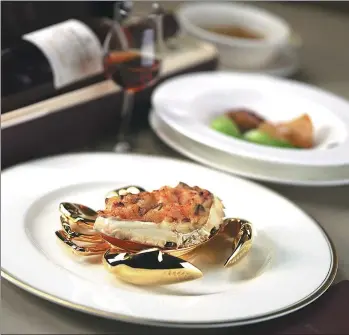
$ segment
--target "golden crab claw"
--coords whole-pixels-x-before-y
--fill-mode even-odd
[[[245,220],[237,218],[226,218],[225,221],[225,226],[223,232],[228,238],[232,240],[232,253],[225,262],[224,267],[228,267],[234,264],[243,258],[250,250],[252,246],[253,240],[255,233],[253,227],[251,223]]]
[[[72,252],[77,255],[82,256],[102,255],[110,246],[93,228],[95,220],[97,217],[97,212],[86,206],[74,203],[62,202],[59,206],[61,225],[63,229],[56,232],[56,235],[65,246],[69,247]]]
[[[165,285],[188,281],[200,278],[203,276],[202,272],[192,264],[184,260],[164,252],[155,248],[142,251],[136,254],[123,253],[113,250],[107,250],[103,257],[103,262],[106,268],[120,279],[131,284],[146,286],[155,285]]]
[[[66,246],[76,255],[81,256],[90,256],[102,254],[111,247],[109,244],[105,242],[100,243],[93,241],[82,241],[79,237],[75,238],[71,238],[65,231],[61,230],[55,232],[56,235],[59,239]],[[80,245],[75,242],[84,242],[85,245]]]
[[[128,186],[111,191],[107,193],[105,197],[106,199],[106,200],[112,197],[116,197],[125,195],[130,193],[133,194],[137,194],[141,192],[145,192],[146,190],[143,188],[138,186],[130,185],[132,186]]]
[[[94,235],[95,233],[93,226],[98,215],[96,211],[91,208],[84,205],[67,202],[63,202],[59,204],[59,210],[61,214],[61,221],[63,220],[65,223],[70,225],[71,230],[72,230],[85,235]]]
[[[60,217],[61,225],[64,231],[70,239],[73,239],[77,241],[99,243],[105,242],[105,240],[99,235],[101,234],[97,234],[93,231],[89,232],[89,234],[87,234],[81,233],[72,228],[71,224],[62,214]]]

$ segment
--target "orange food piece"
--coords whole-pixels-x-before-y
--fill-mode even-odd
[[[279,123],[274,125],[270,123],[264,122],[259,125],[258,129],[264,132],[277,139],[285,140],[297,147],[302,148],[309,148],[313,147],[313,126],[312,122],[310,118],[307,114],[304,114],[299,117],[288,122]]]

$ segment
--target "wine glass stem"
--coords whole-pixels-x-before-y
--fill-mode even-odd
[[[130,143],[128,142],[129,138],[129,128],[132,116],[133,107],[134,101],[134,92],[130,90],[124,90],[123,104],[121,112],[121,120],[117,141],[117,147],[120,145],[119,149],[117,148],[116,147],[116,151],[129,151],[130,147]],[[129,146],[129,148],[125,147]]]

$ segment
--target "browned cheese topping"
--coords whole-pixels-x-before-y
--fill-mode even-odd
[[[106,209],[98,212],[99,216],[106,217],[113,217],[118,220],[129,221],[141,221],[159,223],[166,221],[174,224],[187,222],[196,225],[202,225],[207,221],[213,201],[213,194],[206,190],[196,186],[191,187],[181,182],[175,187],[165,186],[152,192],[142,192],[138,194],[128,194],[124,196],[112,197],[106,200]]]

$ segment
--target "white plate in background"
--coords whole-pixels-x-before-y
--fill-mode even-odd
[[[291,45],[282,49],[276,59],[269,64],[265,66],[258,69],[238,69],[222,64],[219,65],[219,69],[223,71],[239,73],[262,74],[283,77],[289,77],[297,73],[300,67],[299,50]]]
[[[250,74],[241,74],[220,71],[212,73],[205,72],[183,75],[166,81],[154,90],[152,97],[152,104],[155,110],[170,127],[188,138],[215,149],[243,157],[272,163],[313,167],[326,173],[327,168],[336,169],[336,175],[349,180],[349,103],[341,98],[314,87],[294,81],[262,75]],[[312,118],[315,130],[315,140],[318,145],[314,148],[305,150],[277,148],[254,144],[225,135],[213,130],[209,126],[211,121],[214,117],[224,113],[228,108],[248,107],[272,122],[285,121],[306,113]],[[326,145],[337,143],[336,147],[329,149],[325,149]]]
[[[263,162],[248,159],[235,155],[229,154],[216,150],[194,141],[178,133],[167,125],[154,110],[149,113],[149,124],[158,137],[169,146],[176,151],[193,160],[210,167],[239,176],[256,180],[288,185],[307,186],[336,186],[349,184],[349,179],[336,179],[336,175],[328,174],[324,175],[316,173],[316,169],[312,169],[309,173],[304,173],[304,168],[282,165],[270,164]]]
[[[333,245],[318,223],[290,201],[265,187],[194,164],[172,159],[139,155],[120,155],[112,153],[86,153],[55,156],[29,162],[2,171],[1,230],[2,276],[16,285],[30,292],[60,305],[104,317],[138,323],[179,327],[220,327],[247,324],[278,317],[299,309],[317,299],[332,284],[337,268],[337,258]],[[159,288],[142,288],[121,283],[111,276],[101,264],[84,262],[65,252],[57,241],[54,232],[60,227],[58,205],[61,201],[78,202],[96,209],[104,207],[104,196],[108,190],[127,185],[136,184],[150,190],[165,185],[176,185],[179,181],[209,189],[221,198],[226,208],[226,215],[245,218],[254,224],[258,233],[252,250],[238,266],[226,269],[214,266],[203,269],[205,277],[195,281]]]

